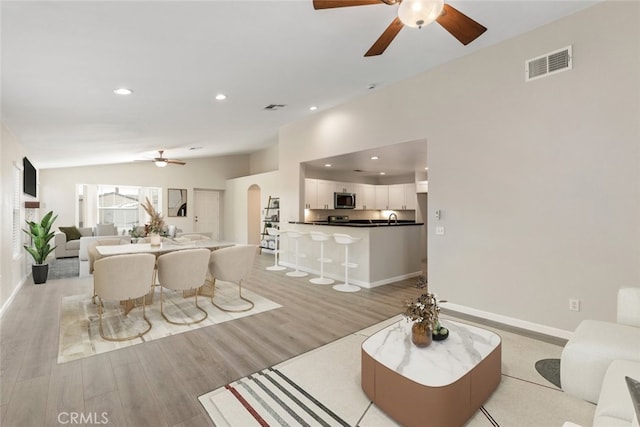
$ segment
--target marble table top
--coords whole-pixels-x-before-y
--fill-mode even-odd
[[[425,386],[434,387],[445,386],[455,382],[471,370],[483,359],[501,344],[501,340],[498,335],[490,331],[473,326],[448,320],[441,320],[441,324],[450,330],[450,336],[444,341],[433,341],[429,346],[421,348],[414,345],[411,340],[411,323],[403,319],[397,323],[393,324],[369,337],[362,345],[362,350],[384,366],[415,382]]]
[[[200,248],[206,248],[212,250],[227,247],[234,246],[234,243],[222,241],[210,240],[197,240],[182,244],[169,242],[163,242],[158,246],[152,246],[148,243],[138,243],[122,245],[118,245],[96,246],[96,250],[100,255],[105,256],[139,253],[147,253],[158,254],[180,250]]]

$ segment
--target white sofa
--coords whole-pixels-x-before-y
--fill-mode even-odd
[[[562,389],[567,393],[584,400],[597,404],[593,425],[602,427],[631,426],[634,421],[634,410],[624,378],[625,375],[640,380],[640,287],[619,289],[618,295],[616,323],[591,320],[582,321],[562,351],[560,369]],[[565,423],[567,427],[573,424]]]
[[[54,254],[57,259],[61,258],[76,257],[78,256],[80,245],[80,239],[76,239],[67,241],[67,237],[65,233],[57,231],[54,236],[54,243],[55,247]],[[81,236],[93,236],[93,229],[90,227],[77,228],[80,232]]]
[[[81,240],[83,237],[100,236],[113,236],[118,234],[117,227],[113,224],[99,224],[94,227],[84,227],[78,228],[81,235],[80,239],[76,239],[67,241],[66,234],[60,231],[56,232],[54,236],[55,251],[54,252],[55,258],[79,257]]]
[[[101,244],[109,245],[110,244],[127,244],[131,243],[131,235],[123,235],[121,236],[115,235],[113,236],[93,236],[81,237],[78,256],[79,258],[79,277],[89,276],[90,274],[89,246],[93,243],[97,241]]]

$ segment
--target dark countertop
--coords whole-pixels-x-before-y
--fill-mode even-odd
[[[404,220],[400,220],[396,223],[392,221],[390,225],[387,220],[351,220],[345,223],[335,222],[322,221],[304,222],[294,222],[292,221],[288,223],[295,224],[318,225],[332,226],[355,227],[385,227],[408,226],[420,226],[425,224],[412,221]]]

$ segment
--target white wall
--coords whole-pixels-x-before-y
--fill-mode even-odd
[[[427,139],[429,164],[429,210],[441,209],[442,221],[428,216],[429,282],[438,295],[474,312],[484,312],[560,330],[572,330],[584,318],[614,320],[616,291],[621,286],[640,286],[640,2],[607,1],[497,46],[493,46],[364,97],[280,129],[280,162],[283,217],[302,218],[300,162],[422,138]],[[529,83],[524,82],[524,60],[573,44],[574,69]],[[568,312],[568,298],[579,298],[582,303],[582,312]],[[446,226],[446,236],[434,236],[435,225]]]
[[[278,165],[279,147],[277,141],[274,141],[273,145],[257,152],[250,154],[250,173],[251,175],[274,171],[278,170]]]
[[[280,183],[279,174],[277,171],[231,179],[226,182],[226,187],[224,211],[224,230],[225,240],[231,241],[244,244],[248,243],[247,229],[248,215],[248,190],[252,185],[256,185],[260,188],[261,196],[261,212],[266,206],[269,196],[279,197],[280,189]]]
[[[174,224],[185,232],[193,231],[193,215],[194,189],[225,190],[226,179],[249,174],[249,155],[242,155],[212,158],[188,159],[186,166],[170,165],[164,168],[158,168],[151,162],[140,162],[123,164],[68,168],[44,169],[40,171],[41,192],[40,196],[41,206],[48,210],[53,209],[59,216],[56,226],[76,224],[76,184],[107,184],[161,187],[163,192],[163,206],[160,212],[165,213],[165,219],[168,224]],[[167,207],[167,188],[179,188],[188,189],[187,217],[166,217]]]
[[[14,162],[22,168],[22,158],[28,155],[25,149],[15,137],[0,123],[1,130],[0,143],[1,206],[0,217],[0,308],[4,308],[6,304],[26,278],[27,272],[25,267],[26,263],[24,249],[20,250],[19,256],[14,259],[11,239],[13,228]],[[25,217],[24,206],[24,200],[34,200],[29,196],[21,195],[20,225],[22,229]]]

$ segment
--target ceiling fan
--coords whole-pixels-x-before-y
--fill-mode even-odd
[[[183,165],[187,164],[183,161],[174,159],[170,159],[163,157],[164,150],[158,150],[159,156],[152,159],[153,162],[159,167],[164,167],[168,164],[171,164]]]
[[[468,45],[488,29],[441,0],[313,0],[314,10],[323,9],[380,4],[393,5],[398,5],[398,15],[366,53],[364,57],[375,56],[382,54],[405,25],[419,28],[429,24],[435,20],[464,45]]]

